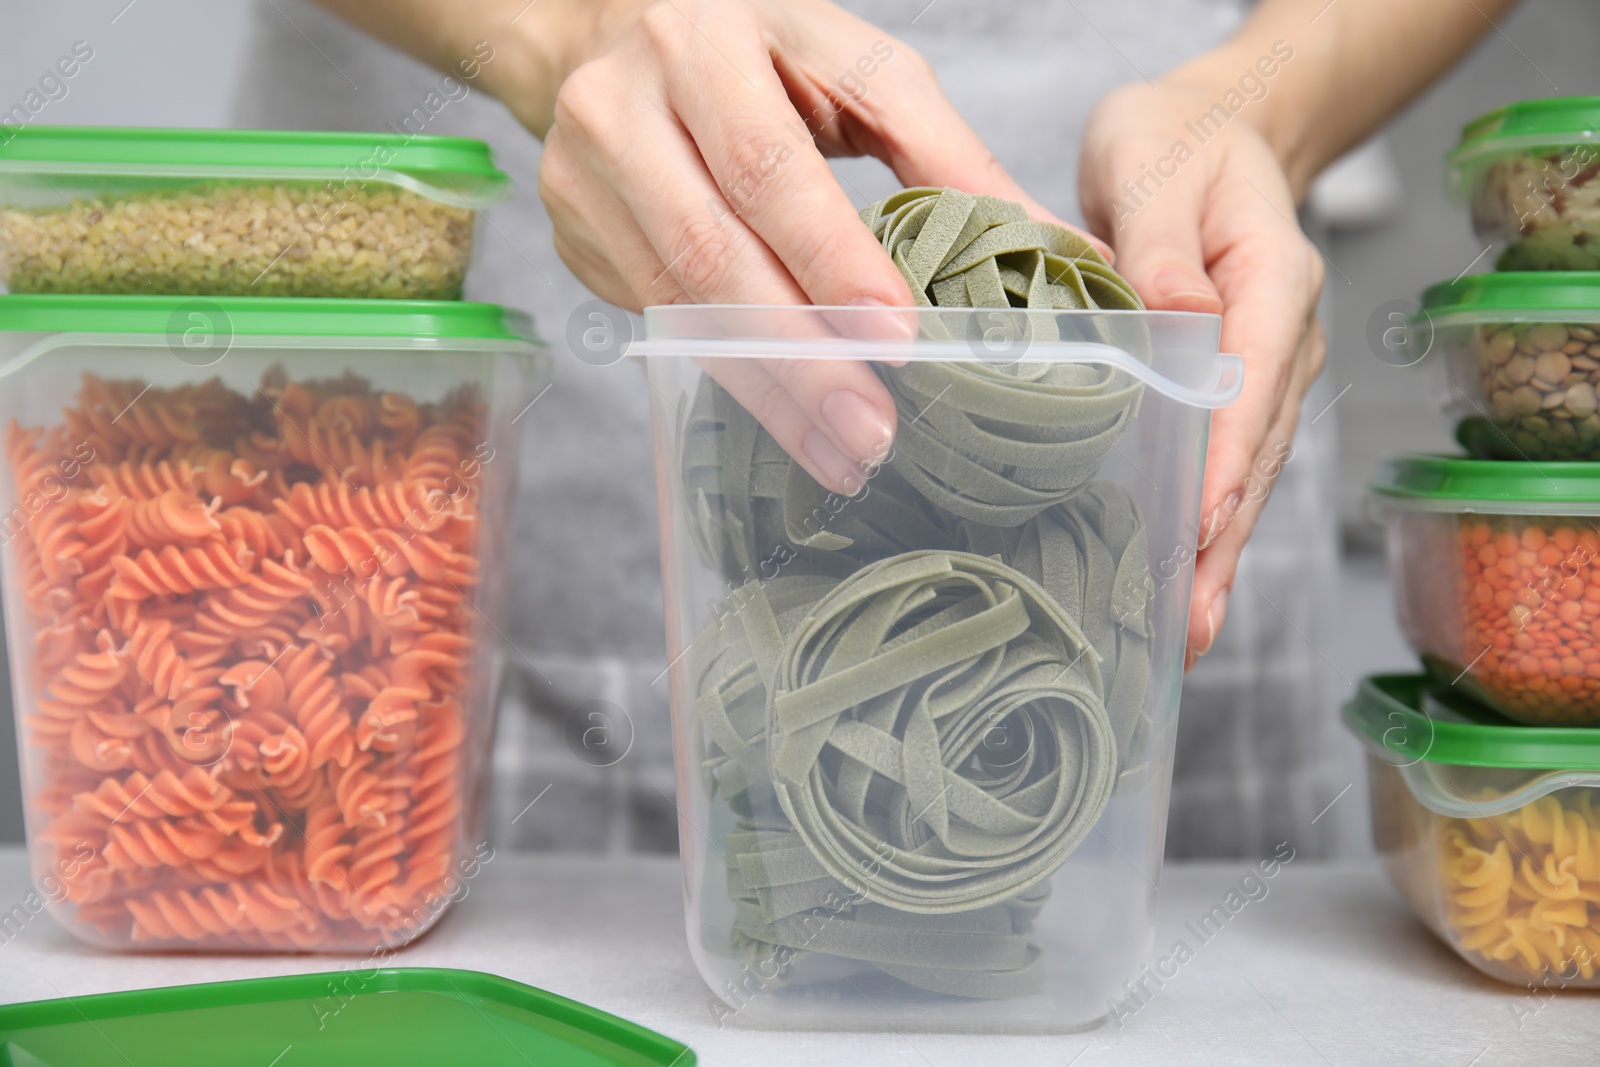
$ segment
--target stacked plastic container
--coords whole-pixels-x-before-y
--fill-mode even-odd
[[[1371,757],[1374,835],[1391,876],[1425,921],[1465,959],[1492,977],[1519,984],[1600,987],[1600,542],[1600,233],[1600,97],[1529,101],[1497,110],[1468,125],[1450,159],[1452,185],[1470,205],[1475,232],[1498,247],[1497,270],[1430,287],[1411,323],[1411,341],[1432,366],[1442,408],[1454,422],[1464,456],[1408,455],[1387,462],[1372,485],[1378,510],[1387,525],[1398,617],[1427,676],[1369,678],[1345,709],[1346,723],[1363,739]]]
[[[0,478],[0,555],[30,852],[39,892],[69,931],[99,946],[203,950],[369,951],[404,943],[430,927],[481,862],[479,828],[498,663],[495,625],[516,455],[514,422],[547,371],[529,320],[519,313],[459,300],[481,208],[507,188],[481,142],[368,134],[27,128],[0,146],[0,399],[6,458]]]

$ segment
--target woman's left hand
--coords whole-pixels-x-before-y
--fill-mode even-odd
[[[1324,278],[1324,261],[1296,224],[1296,203],[1283,168],[1265,140],[1242,120],[1229,121],[1204,143],[1195,146],[1192,118],[1207,114],[1215,99],[1194,89],[1160,82],[1127,85],[1111,93],[1096,107],[1085,134],[1079,181],[1084,213],[1092,229],[1115,247],[1117,268],[1152,309],[1221,313],[1223,350],[1241,354],[1246,364],[1241,398],[1212,417],[1187,640],[1186,667],[1210,650],[1221,626],[1241,554],[1279,472],[1288,461],[1303,398],[1325,363],[1326,343],[1316,312]],[[1150,546],[1157,561],[1185,551],[1186,546]]]

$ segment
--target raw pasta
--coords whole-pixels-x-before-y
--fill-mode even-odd
[[[1146,781],[1152,730],[1147,708],[1153,587],[1140,511],[1128,491],[1095,475],[1138,407],[1143,386],[1122,368],[1039,361],[997,366],[974,359],[875,367],[898,406],[894,451],[853,498],[825,492],[709,374],[701,380],[679,434],[679,471],[697,553],[731,587],[688,657],[706,775],[731,827],[708,862],[729,887],[732,948],[781,963],[782,979],[807,954],[862,961],[916,988],[970,998],[1022,997],[1044,988],[1045,960],[1032,930],[1054,874],[1085,839],[1117,790],[1136,791]],[[950,190],[910,189],[862,212],[925,307],[1139,308],[1138,298],[1083,239],[1059,227],[1029,222],[1019,206]],[[967,316],[923,316],[923,331],[936,334]],[[1049,316],[1035,315],[1028,330],[1060,329]]]
[[[5,440],[18,502],[7,529],[29,630],[37,634],[22,713],[30,746],[30,809],[75,919],[105,943],[207,948],[354,949],[409,941],[435,917],[462,839],[463,773],[478,560],[484,403],[466,386],[434,404],[376,390],[359,377],[293,382],[274,369],[248,397],[213,381],[167,389],[85,376],[77,402],[53,428],[8,426]]]
[[[1595,806],[1593,789],[1573,789],[1546,796],[1503,815],[1480,819],[1445,819],[1440,822],[1441,877],[1446,906],[1445,917],[1461,951],[1479,956],[1492,971],[1510,970],[1515,976],[1538,979],[1548,975],[1591,981],[1600,973],[1600,929],[1592,920],[1600,906],[1600,807]]]
[[[1050,316],[1031,316],[1024,320],[1001,320],[1002,334],[1019,333],[997,354],[969,335],[975,356],[999,355],[1001,362],[912,362],[898,368],[873,365],[896,402],[898,426],[892,463],[930,502],[956,516],[995,526],[1015,526],[1074,495],[1090,480],[1139,409],[1143,385],[1125,371],[1107,364],[1022,361],[1028,341],[1057,339],[1059,327]],[[906,189],[863,210],[862,217],[901,269],[918,304],[926,307],[1055,310],[1142,310],[1140,298],[1083,237],[1063,227],[1029,220],[1021,205],[951,189]],[[928,316],[922,328],[931,335],[954,333],[936,316]],[[989,323],[963,314],[952,317],[961,333]]]

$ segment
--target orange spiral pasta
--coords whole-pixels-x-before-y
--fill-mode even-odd
[[[359,377],[294,382],[276,368],[247,396],[214,380],[169,389],[85,375],[77,401],[54,427],[7,426],[3,442],[15,504],[0,533],[35,652],[23,683],[31,834],[59,882],[76,924],[98,943],[159,948],[349,950],[405,941],[428,924],[465,842],[464,761],[477,576],[485,404],[474,390],[460,389],[436,403],[373,389]]]

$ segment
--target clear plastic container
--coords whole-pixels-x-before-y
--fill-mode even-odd
[[[160,295],[438,299],[458,299],[474,248],[479,209],[509,193],[507,177],[494,167],[488,145],[476,140],[408,134],[102,128],[26,127],[0,137],[0,284],[13,293],[78,293]]]
[[[1425,923],[1461,957],[1488,976],[1520,986],[1600,988],[1600,846],[1600,732],[1583,729],[1525,727],[1509,723],[1450,690],[1417,676],[1397,675],[1366,678],[1343,714],[1368,751],[1374,843],[1392,880]]]
[[[1386,521],[1398,621],[1412,647],[1439,681],[1464,688],[1507,717],[1533,725],[1600,725],[1600,541],[1600,463],[1533,464],[1415,455],[1389,460],[1372,485],[1379,514]]]
[[[1410,323],[1416,350],[1434,350],[1441,407],[1456,421],[1456,435],[1466,449],[1479,458],[1530,461],[1600,459],[1600,272],[1540,273],[1479,274],[1432,287],[1424,294],[1421,311]]]
[[[1517,102],[1489,113],[1464,126],[1460,142],[1448,157],[1451,192],[1469,204],[1476,235],[1502,249],[1496,265],[1504,271],[1600,269],[1600,167],[1600,96],[1539,99]]]
[[[646,309],[646,340],[630,350],[650,358],[688,939],[700,973],[723,1003],[718,1019],[823,1027],[1060,1031],[1104,1017],[1151,952],[1209,415],[1239,393],[1241,361],[1217,353],[1217,317],[1143,312],[683,306]],[[852,498],[824,492],[718,383],[788,358],[864,362],[895,397],[898,427],[891,451]]]
[[[6,453],[0,480],[0,553],[30,855],[39,892],[69,931],[96,946],[140,949],[362,951],[404,943],[429,928],[485,858],[479,825],[499,659],[496,628],[517,448],[515,421],[546,370],[526,317],[478,303],[11,295],[0,297],[0,418]]]

